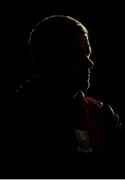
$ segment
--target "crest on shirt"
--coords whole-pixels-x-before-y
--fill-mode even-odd
[[[78,143],[77,150],[78,152],[91,153],[92,153],[92,147],[90,145],[90,141],[88,133],[86,130],[82,130],[77,129],[73,130],[75,131],[76,138]]]

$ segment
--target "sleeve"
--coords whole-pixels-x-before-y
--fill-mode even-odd
[[[107,147],[108,151],[111,151],[112,155],[114,152],[116,156],[117,153],[117,155],[121,154],[122,155],[124,154],[124,150],[122,149],[125,149],[124,146],[124,140],[125,134],[124,129],[125,131],[123,124],[118,115],[109,104],[104,104],[103,106],[105,122],[107,143]]]

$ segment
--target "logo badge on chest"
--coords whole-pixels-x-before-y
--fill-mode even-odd
[[[78,143],[77,150],[79,152],[88,153],[92,153],[92,147],[90,145],[90,141],[88,133],[86,130],[82,130],[77,129],[73,130],[75,131],[75,135]]]

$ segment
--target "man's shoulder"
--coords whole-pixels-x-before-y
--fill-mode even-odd
[[[83,97],[85,102],[89,105],[96,106],[100,108],[102,108],[104,104],[103,102],[95,98],[89,96],[85,96]]]
[[[104,101],[100,98],[98,98],[90,96],[83,95],[83,102],[85,102],[88,107],[94,107],[92,108],[97,107],[99,109],[100,109],[105,112],[109,113],[113,116],[117,115],[116,114],[115,110],[114,109],[110,103]]]
[[[112,106],[112,105],[104,101],[97,98],[94,98],[90,96],[84,96],[84,98],[83,96],[84,100],[88,106],[89,107],[93,108],[96,109],[94,108],[101,110],[101,112],[107,116],[114,117],[116,118],[116,115],[118,119],[118,116],[116,112]]]
[[[118,114],[112,105],[104,101],[101,101],[101,100],[97,98],[98,99],[88,96],[84,96],[83,99],[84,97],[84,101],[85,101],[88,108],[86,108],[90,110],[90,111],[95,113],[96,114],[101,114],[102,118],[104,121],[108,126],[108,127],[112,128],[111,127],[114,129],[118,129],[120,130],[122,126],[122,123],[121,122]]]
[[[105,120],[108,121],[109,124],[109,119],[116,123],[116,125],[119,120],[119,117],[117,113],[114,109],[114,107],[112,107],[112,105],[102,100],[100,99],[102,98],[97,98],[89,96],[87,96],[82,93],[81,94],[82,100],[84,107],[88,112],[89,110],[91,114],[91,112],[102,114],[103,119],[107,119]]]

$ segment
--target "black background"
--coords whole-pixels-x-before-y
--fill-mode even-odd
[[[1,107],[1,121],[4,121],[5,125],[5,128],[1,129],[1,136],[4,142],[5,146],[2,152],[3,152],[5,148],[7,152],[1,153],[3,160],[7,154],[9,156],[10,147],[13,147],[7,144],[6,140],[10,136],[11,139],[10,132],[13,136],[12,130],[16,128],[16,124],[13,129],[13,123],[11,119],[10,115],[7,110],[7,105],[17,85],[19,84],[27,78],[31,70],[31,60],[28,55],[27,42],[29,35],[29,33],[36,23],[37,23],[43,18],[50,15],[57,14],[63,14],[71,16],[81,21],[87,28],[89,32],[90,41],[92,48],[92,53],[91,58],[95,64],[92,74],[92,78],[91,87],[88,94],[98,98],[103,101],[108,102],[118,113],[122,122],[125,123],[124,116],[124,75],[125,77],[124,63],[124,4],[119,1],[114,1],[109,3],[109,1],[90,1],[84,0],[66,1],[59,1],[57,2],[49,0],[43,1],[44,0],[38,1],[11,1],[5,2],[0,4],[0,22],[1,26],[0,31],[0,47],[1,51],[0,55],[1,83],[0,81],[1,87],[1,99],[0,104],[5,105],[3,109]],[[114,160],[114,166],[120,170],[122,166]],[[7,167],[8,161],[4,160],[5,164],[5,170]],[[113,170],[113,174],[118,173]],[[5,119],[7,113],[7,120]],[[21,167],[19,171],[22,171]],[[8,124],[7,129],[6,124]],[[4,138],[2,137],[7,136]],[[124,157],[123,160],[124,163]]]
[[[2,19],[1,24],[1,45],[2,81],[2,88],[3,92],[2,94],[6,102],[11,93],[17,84],[23,80],[27,76],[30,69],[31,64],[28,55],[27,46],[27,42],[30,30],[43,18],[50,15],[55,14],[63,14],[72,16],[77,19],[81,21],[87,27],[89,31],[90,41],[92,48],[92,54],[91,58],[95,63],[95,67],[93,71],[93,74],[91,86],[89,93],[94,96],[99,98],[103,101],[109,102],[119,114],[122,120],[124,121],[124,54],[124,5],[119,2],[111,2],[95,1],[86,1],[82,0],[80,1],[66,1],[68,2],[60,1],[56,2],[52,1],[40,1],[24,2],[18,1],[14,2],[6,2],[1,5],[1,15]]]

